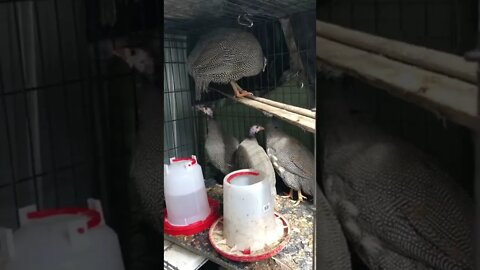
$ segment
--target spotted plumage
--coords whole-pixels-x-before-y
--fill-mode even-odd
[[[352,118],[344,105],[337,102],[324,104],[325,111],[322,121],[325,125],[325,172],[328,176],[324,182],[327,197],[338,215],[347,235],[365,263],[372,269],[424,269],[457,270],[473,269],[473,203],[467,194],[429,157],[412,146],[385,134],[373,127],[360,123]],[[355,205],[356,211],[351,211],[351,204]]]
[[[163,188],[163,143],[161,134],[159,134],[163,128],[163,123],[162,118],[158,116],[162,114],[161,97],[162,93],[156,88],[149,86],[145,86],[141,93],[139,107],[139,125],[138,138],[132,163],[131,170],[131,175],[140,198],[141,205],[152,226],[159,232],[163,232],[164,191]]]
[[[296,139],[288,135],[280,130],[271,119],[267,124],[266,129],[266,143],[267,153],[276,171],[288,187],[299,192],[299,201],[302,201],[301,191],[308,195],[313,195],[314,181],[314,173],[315,169],[314,162],[314,156],[307,148]]]
[[[208,86],[211,82],[223,84],[231,84],[237,97],[244,96],[251,93],[249,93],[240,88],[236,82],[242,78],[257,75],[266,67],[266,61],[262,49],[258,41],[253,34],[246,31],[234,28],[219,28],[201,37],[188,57],[187,62],[187,68],[189,73],[193,78],[195,82],[195,98],[200,101],[202,92],[208,91]]]

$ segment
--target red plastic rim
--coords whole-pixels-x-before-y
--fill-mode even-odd
[[[164,223],[164,233],[174,236],[183,235],[188,236],[196,234],[201,232],[210,228],[213,223],[219,218],[219,211],[220,203],[212,198],[208,197],[208,201],[211,211],[209,216],[205,220],[196,222],[192,224],[185,226],[175,226],[169,223],[167,217],[167,211],[165,208]]]
[[[213,241],[213,234],[217,225],[221,222],[223,222],[223,217],[221,217],[217,220],[215,222],[211,227],[209,233],[209,240],[215,250],[222,256],[230,260],[240,262],[256,262],[265,260],[270,258],[274,256],[280,252],[284,248],[288,242],[290,237],[290,226],[286,219],[281,215],[275,211],[275,216],[281,219],[282,223],[287,227],[283,237],[284,239],[272,249],[266,251],[262,253],[255,255],[249,255],[251,254],[250,250],[246,250],[242,251],[243,255],[238,255],[231,253],[225,251],[219,248],[219,247],[215,241]]]
[[[251,175],[258,176],[259,174],[258,172],[254,171],[239,171],[241,172],[237,172],[232,174],[227,178],[227,182],[230,183],[233,179],[233,178],[244,175]]]
[[[89,219],[87,222],[87,229],[91,229],[99,225],[101,221],[101,217],[99,212],[95,210],[91,209],[83,208],[62,208],[58,209],[54,209],[44,210],[27,213],[27,219],[38,219],[55,216],[62,215],[86,215]],[[79,232],[82,230],[80,227],[79,231]]]
[[[191,166],[195,165],[197,162],[195,158],[191,157],[192,158],[176,158],[171,161],[173,162],[188,161],[190,161],[190,164],[186,165],[190,167]]]

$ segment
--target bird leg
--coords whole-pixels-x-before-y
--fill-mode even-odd
[[[285,198],[293,199],[293,188],[292,190],[291,188],[288,194],[288,195],[279,196]]]
[[[293,205],[296,206],[305,199],[307,199],[307,197],[303,196],[301,192],[301,190],[296,191],[298,192],[298,199],[296,203]]]
[[[238,97],[243,97],[251,95],[253,95],[253,93],[247,91],[242,89],[235,81],[231,81],[230,83],[235,93],[235,97],[240,98]]]

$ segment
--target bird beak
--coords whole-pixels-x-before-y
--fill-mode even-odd
[[[265,128],[261,126],[259,126],[259,131],[261,131],[265,130]]]

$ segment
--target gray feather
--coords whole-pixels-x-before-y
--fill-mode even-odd
[[[343,202],[348,201],[358,209],[358,216],[353,216],[339,210],[343,226],[356,224],[362,236],[356,237],[353,231],[345,230],[350,239],[354,239],[356,248],[363,251],[363,260],[373,269],[400,269],[409,263],[419,269],[473,269],[472,247],[473,229],[473,204],[467,194],[457,186],[453,180],[427,156],[412,146],[386,135],[372,127],[348,119],[349,112],[338,110],[343,106],[326,106],[340,115],[335,121],[324,119],[328,125],[325,143],[325,169],[327,174],[334,177],[334,183],[324,183],[325,186],[342,186],[336,192],[330,193],[329,199],[337,210],[341,208]],[[362,241],[365,235],[376,237],[380,252],[372,252],[368,247],[368,242]],[[386,259],[386,255],[391,256],[391,260]],[[398,268],[391,266],[399,264]]]

